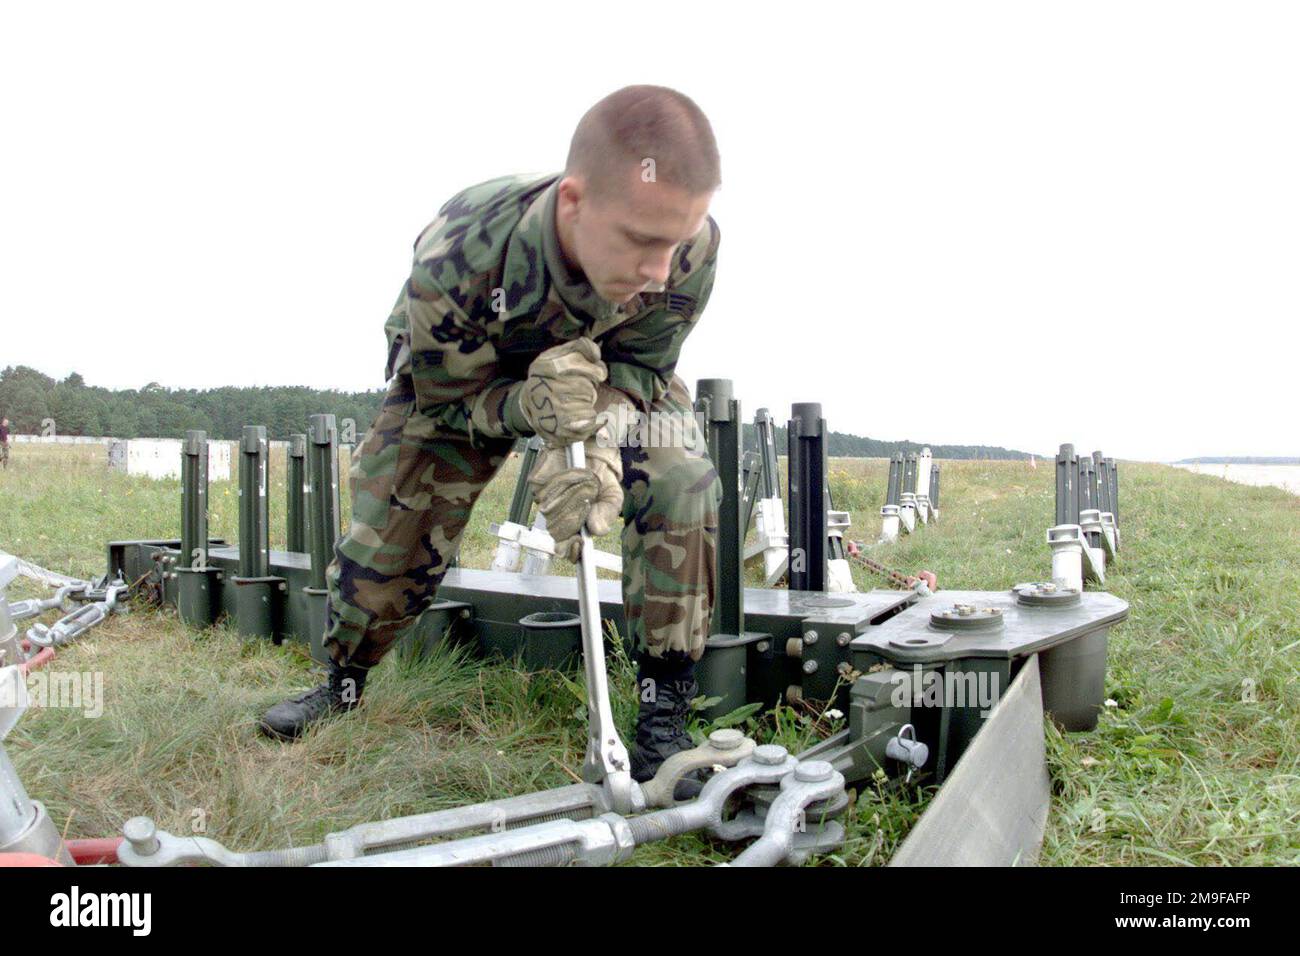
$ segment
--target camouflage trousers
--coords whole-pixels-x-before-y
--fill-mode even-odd
[[[390,382],[383,408],[358,448],[351,467],[352,521],[327,570],[328,597],[325,648],[337,663],[373,667],[436,597],[437,588],[457,550],[476,500],[507,459],[514,440],[476,436],[475,443],[417,411],[411,377],[398,374]],[[629,633],[637,647],[656,657],[674,649],[699,659],[707,639],[715,591],[715,555],[718,512],[723,490],[691,411],[689,389],[675,376],[668,391],[630,433],[622,449],[625,524],[622,536],[624,613]]]

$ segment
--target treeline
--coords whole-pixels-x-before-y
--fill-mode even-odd
[[[0,415],[8,418],[13,434],[46,434],[45,422],[52,421],[55,434],[136,438],[182,438],[186,430],[203,429],[211,439],[238,440],[244,425],[266,425],[269,439],[287,439],[290,434],[305,432],[310,414],[327,413],[355,421],[358,440],[381,408],[383,390],[354,393],[289,386],[265,387],[228,387],[206,390],[164,388],[154,381],[138,389],[114,390],[89,385],[75,372],[60,382],[28,366],[9,366],[0,373]]]
[[[899,452],[906,454],[919,452],[928,446],[936,459],[1026,460],[1031,456],[1027,453],[995,446],[947,445],[919,443],[908,440],[890,441],[868,438],[840,432],[831,431],[827,440],[827,454],[831,457],[861,457],[888,458]],[[775,426],[775,439],[778,456],[787,454],[787,435],[785,426]],[[746,449],[757,449],[757,434],[753,423],[746,423],[744,440]]]
[[[244,425],[266,425],[269,439],[287,439],[290,434],[304,432],[310,414],[334,414],[340,423],[349,418],[355,422],[358,441],[380,410],[384,390],[352,393],[291,386],[263,387],[228,387],[206,390],[164,388],[154,381],[139,389],[115,390],[90,386],[75,372],[60,382],[28,366],[9,366],[0,373],[0,414],[9,419],[11,431],[18,434],[44,434],[43,423],[52,419],[56,434],[132,438],[180,438],[189,429],[203,429],[213,439],[238,440]],[[919,452],[926,444],[909,441],[886,441],[831,431],[826,448],[831,457],[889,457],[898,452]],[[1029,454],[999,447],[930,444],[934,457],[954,459],[1027,459]],[[776,426],[777,454],[786,454],[786,428]],[[757,448],[754,425],[745,424],[745,448]]]

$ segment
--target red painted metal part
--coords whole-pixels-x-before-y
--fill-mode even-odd
[[[0,853],[0,868],[35,867],[56,867],[62,865],[56,861],[35,853],[19,852],[21,853]]]
[[[112,864],[118,863],[117,850],[123,840],[122,836],[113,838],[71,839],[65,841],[65,846],[75,862],[79,865]]]

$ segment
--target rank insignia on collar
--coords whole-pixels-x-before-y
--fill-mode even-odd
[[[667,311],[675,313],[688,320],[692,317],[696,308],[697,301],[695,297],[681,292],[667,292],[665,299],[665,306]]]

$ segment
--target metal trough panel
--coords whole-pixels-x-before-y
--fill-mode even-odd
[[[1023,667],[932,802],[889,863],[889,866],[1004,866],[1036,864],[1041,846],[1050,804],[1050,782],[1046,765],[1041,684],[1036,654]]]

